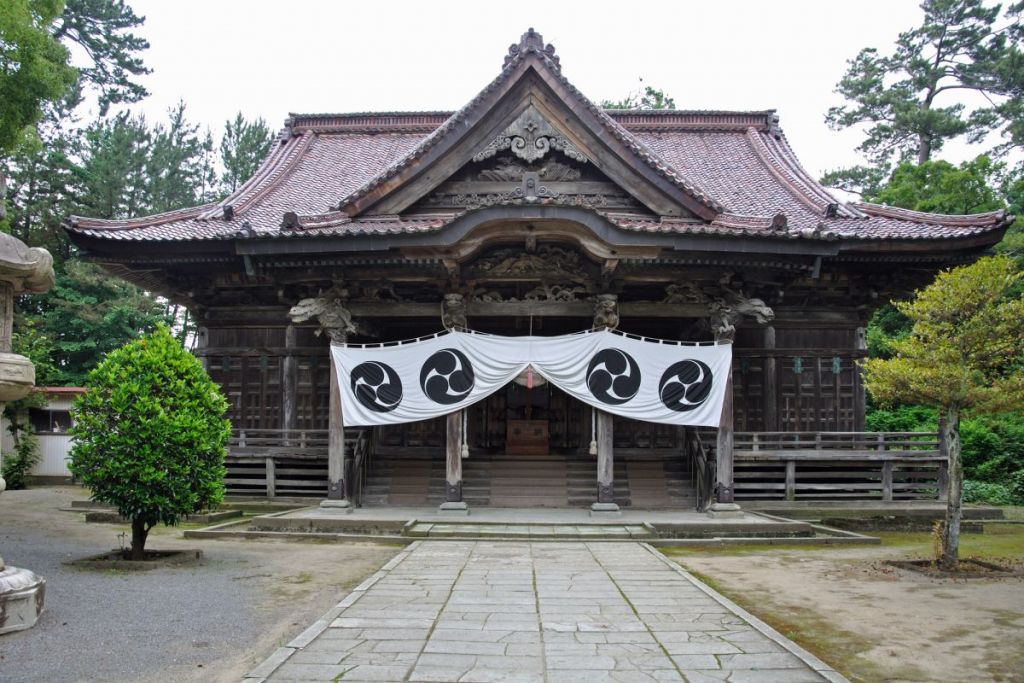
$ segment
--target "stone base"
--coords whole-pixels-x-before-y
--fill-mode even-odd
[[[469,516],[469,508],[467,503],[460,501],[456,502],[444,502],[439,505],[439,514],[455,516]]]
[[[0,570],[0,634],[28,629],[34,626],[43,610],[45,590],[45,580],[28,570],[9,566]],[[4,566],[0,559],[0,567]]]
[[[618,505],[614,503],[602,503],[596,502],[591,505],[590,517],[621,517],[622,514]]]
[[[320,501],[319,505],[321,509],[326,509],[334,512],[348,514],[353,512],[354,508],[350,500],[343,499],[327,499]]]
[[[708,508],[707,513],[710,517],[718,519],[733,519],[742,518],[744,514],[740,506],[734,503],[714,503]]]

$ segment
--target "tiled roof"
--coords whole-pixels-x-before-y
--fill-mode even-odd
[[[534,58],[614,137],[657,173],[709,209],[715,217],[705,222],[620,214],[603,214],[620,228],[637,231],[811,239],[874,240],[924,240],[974,236],[1002,229],[1010,219],[1003,211],[967,216],[942,216],[868,204],[845,204],[838,201],[801,167],[780,128],[773,110],[738,112],[716,111],[650,111],[600,110],[563,77],[552,47],[544,47],[536,34],[527,34],[518,48],[511,50],[501,74],[459,112],[403,112],[291,115],[266,161],[254,176],[229,197],[218,203],[134,219],[110,221],[71,216],[64,224],[71,234],[120,241],[157,242],[420,232],[438,230],[461,214],[351,217],[339,210],[418,162],[429,149],[453,131],[528,58]],[[297,224],[287,224],[285,214],[297,215]]]

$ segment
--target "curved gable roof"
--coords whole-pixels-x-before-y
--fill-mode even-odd
[[[122,241],[190,241],[315,236],[439,230],[459,214],[419,216],[404,213],[415,200],[447,178],[442,171],[464,161],[507,125],[527,101],[572,114],[575,127],[571,132],[601,163],[604,172],[653,210],[654,216],[605,214],[611,223],[631,230],[804,239],[881,240],[926,240],[989,235],[994,244],[1013,217],[1003,212],[953,217],[838,201],[800,166],[772,110],[742,112],[600,110],[564,78],[554,49],[531,30],[509,52],[500,75],[459,112],[403,112],[292,115],[257,173],[222,202],[140,218],[109,221],[72,216],[64,224],[70,235]]]

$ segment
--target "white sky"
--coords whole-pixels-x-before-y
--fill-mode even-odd
[[[250,119],[261,115],[276,131],[289,113],[458,109],[498,74],[508,46],[531,25],[556,47],[564,74],[592,100],[619,99],[639,87],[639,78],[673,96],[679,109],[778,109],[782,125],[801,160],[812,174],[860,162],[854,150],[860,139],[856,132],[831,132],[823,121],[827,108],[841,101],[832,91],[846,69],[846,61],[867,45],[888,51],[899,32],[915,26],[922,16],[915,0],[708,0],[585,2],[404,2],[355,2],[300,0],[129,0],[132,7],[147,19],[142,32],[152,45],[144,59],[154,72],[144,80],[151,97],[134,107],[152,120],[164,120],[167,107],[184,98],[190,118],[212,128],[218,138],[226,120],[240,110]],[[953,162],[976,155],[981,148],[962,146],[942,154]]]

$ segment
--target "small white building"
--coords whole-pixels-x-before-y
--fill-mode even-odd
[[[72,423],[70,411],[74,400],[78,395],[85,393],[86,389],[81,387],[36,387],[35,392],[43,394],[46,399],[46,405],[41,408],[31,408],[29,416],[38,438],[41,457],[31,472],[31,476],[49,479],[65,479],[71,476],[67,463],[71,447],[71,436],[69,432]],[[9,421],[4,417],[0,423],[3,432],[0,438],[0,452],[7,455],[13,451],[13,437],[9,429]]]

